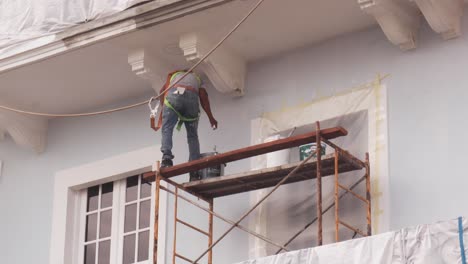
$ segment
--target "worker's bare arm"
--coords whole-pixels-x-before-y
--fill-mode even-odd
[[[201,105],[205,112],[206,112],[209,119],[210,123],[213,128],[213,129],[217,129],[218,125],[218,123],[217,121],[212,114],[209,100],[207,91],[203,88],[200,88],[199,90],[199,94]]]

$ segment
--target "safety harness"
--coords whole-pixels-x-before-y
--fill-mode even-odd
[[[183,116],[182,114],[175,109],[167,99],[166,96],[168,92],[169,91],[165,89],[167,89],[177,75],[181,73],[186,73],[183,71],[176,71],[169,74],[166,83],[163,88],[165,90],[164,97],[164,102],[165,106],[175,112],[178,117],[178,122],[176,128],[179,132],[184,122],[193,122],[199,120],[200,114],[196,117],[192,118]],[[188,90],[190,90],[198,94],[198,91],[194,88],[189,86],[179,85],[174,86],[184,88]],[[195,76],[198,80],[200,87],[201,85],[201,80],[198,76],[194,74]],[[162,126],[162,113],[161,111],[159,122]]]
[[[186,72],[184,71],[175,71],[175,72],[168,74],[172,76],[170,77],[169,81],[171,84],[172,82],[178,74],[183,74]],[[201,86],[202,82],[200,77],[197,74],[193,73],[193,75],[197,78],[199,85],[200,86]],[[177,86],[179,86],[178,84]]]

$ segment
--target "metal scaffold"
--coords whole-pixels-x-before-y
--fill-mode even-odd
[[[160,168],[157,161],[156,171],[143,174],[146,180],[155,181],[155,196],[154,249],[153,254],[154,264],[157,264],[157,258],[159,219],[159,196],[161,191],[165,191],[175,196],[174,209],[174,231],[172,263],[176,263],[177,257],[190,263],[197,263],[207,255],[209,264],[213,264],[213,248],[233,230],[237,228],[266,242],[278,248],[277,254],[283,251],[289,251],[287,247],[291,242],[315,223],[317,223],[317,242],[319,246],[323,244],[322,230],[323,224],[322,216],[335,207],[335,242],[340,241],[339,228],[343,226],[362,236],[368,236],[372,235],[371,224],[370,166],[368,153],[363,161],[359,159],[329,140],[347,135],[347,131],[341,127],[336,127],[325,129],[320,129],[320,123],[317,122],[315,131],[309,133],[252,146],[181,164],[172,167]],[[317,197],[317,216],[297,232],[286,243],[278,243],[239,224],[278,189],[281,185],[316,179]],[[196,181],[183,184],[176,183],[169,178],[210,167],[298,146],[316,142],[316,150],[304,160],[298,163],[284,165],[280,166]],[[235,222],[219,214],[214,211],[214,199],[221,197],[271,187],[273,188]],[[208,237],[207,249],[196,259],[192,260],[176,251],[177,245],[177,227],[179,223]],[[349,193],[366,204],[366,216],[367,230],[363,231],[344,221],[339,215],[340,199]],[[183,200],[208,213],[208,230],[205,231],[181,219],[178,215],[178,200]],[[334,176],[334,202],[324,209],[322,207],[322,177]],[[338,177],[341,173],[364,170],[365,174],[356,182],[348,187],[341,184]],[[214,241],[213,237],[213,220],[214,216],[232,226]],[[321,149],[321,141],[335,150],[333,154],[323,155]],[[353,190],[363,181],[366,185],[366,193],[364,197]],[[182,192],[194,196],[208,204],[208,206],[203,206],[185,196]],[[161,181],[165,181],[169,187],[162,186]],[[344,191],[340,195],[340,188]]]

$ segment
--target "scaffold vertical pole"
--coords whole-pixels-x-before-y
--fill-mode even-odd
[[[209,232],[208,242],[208,246],[211,247],[213,243],[213,215],[214,214],[210,213],[214,211],[214,200],[212,199],[210,199],[209,204],[209,210],[211,211],[209,214],[209,229],[208,234]],[[213,262],[213,249],[211,249],[208,253],[208,264],[212,264]]]
[[[176,264],[177,248],[177,232],[178,214],[178,188],[179,187],[175,186],[174,207],[174,227],[173,246],[173,257],[172,255],[173,264]]]
[[[335,174],[334,185],[335,191],[334,195],[335,201],[335,241],[339,243],[339,223],[340,225],[339,215],[339,167],[338,169],[339,163],[339,153],[336,149],[335,152],[334,166]]]
[[[366,168],[366,198],[368,202],[367,205],[367,235],[370,236],[372,235],[371,213],[371,189],[370,172],[370,168],[369,153],[366,153],[366,162],[365,160]]]
[[[317,171],[316,174],[317,188],[317,205],[318,227],[318,234],[317,238],[318,240],[318,244],[320,247],[323,243],[322,232],[322,224],[323,226],[322,217],[322,191],[321,158],[321,139],[320,122],[316,121],[316,152],[317,162],[316,167]]]
[[[156,164],[156,168],[155,187],[155,201],[154,208],[155,212],[154,227],[154,236],[153,257],[153,264],[157,264],[158,260],[158,235],[159,219],[160,189],[161,179],[162,177],[160,173],[160,164],[159,160]]]

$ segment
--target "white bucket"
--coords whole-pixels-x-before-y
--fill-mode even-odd
[[[290,149],[285,149],[279,151],[273,152],[266,154],[266,156],[267,162],[266,167],[273,167],[282,165],[287,164],[290,162]],[[279,135],[274,135],[269,137],[264,141],[265,143],[281,139],[284,138]]]

